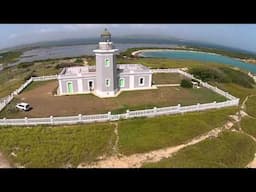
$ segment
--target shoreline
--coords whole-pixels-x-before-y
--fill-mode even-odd
[[[185,50],[181,49],[171,49],[165,48],[167,49],[143,49],[135,51],[130,54],[133,56],[142,56],[142,57],[144,56],[139,54],[143,54],[145,52],[150,52],[154,51],[152,52],[167,51],[174,51],[172,52],[179,51],[189,52],[204,53],[214,55],[218,55],[223,56],[223,55],[215,53],[204,52],[202,51],[189,50],[189,49],[187,50],[183,49]]]
[[[249,64],[256,65],[256,59],[250,59],[252,58],[247,59],[243,59],[235,57],[231,57],[215,53],[205,52],[201,51],[189,50],[189,49],[187,50],[183,49],[185,50],[175,49],[170,49],[166,48],[168,49],[143,49],[132,52],[131,55],[137,57],[144,57],[143,54],[143,53],[147,52],[151,52],[168,51],[181,51],[188,52],[203,53],[213,55],[217,55],[227,57],[238,60],[239,61]]]

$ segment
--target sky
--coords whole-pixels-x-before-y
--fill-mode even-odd
[[[99,37],[99,34],[107,27],[112,34],[112,36],[143,34],[171,36],[183,39],[217,44],[251,51],[256,53],[256,24],[0,24],[0,49],[6,48],[19,45],[44,41],[61,40],[63,39],[76,38]]]

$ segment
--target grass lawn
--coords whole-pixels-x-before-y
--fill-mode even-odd
[[[241,124],[241,128],[247,133],[251,135],[256,138],[256,119],[248,118],[250,117],[246,117],[242,119]]]
[[[110,156],[116,138],[114,133],[113,124],[109,123],[97,123],[99,124],[64,126],[55,126],[19,127],[0,127],[0,150],[8,159],[13,165],[23,165],[26,167],[64,167],[68,165],[75,167],[80,163],[84,162],[89,163],[96,160],[96,158],[105,154]],[[236,108],[227,108],[227,109],[204,112],[196,113],[190,113],[182,115],[168,116],[159,117],[118,121],[119,131],[119,149],[122,154],[131,154],[137,152],[143,152],[165,147],[180,144],[192,138],[223,124],[229,114],[235,114]],[[16,157],[10,154],[13,153],[17,155]]]
[[[221,126],[225,123],[228,118],[228,115],[234,114],[237,109],[233,107],[229,108],[204,112],[200,112],[190,113],[183,115],[162,116],[160,117],[152,118],[134,119],[130,120],[120,121],[119,126],[119,149],[121,153],[128,155],[135,153],[140,153],[162,148],[167,147],[178,145],[188,141],[189,140],[214,128]]]
[[[152,76],[152,80],[154,84],[180,84],[182,79],[186,78],[185,77],[177,73],[154,73]]]
[[[178,87],[161,87],[157,89],[136,91],[128,91],[121,93],[118,97],[112,98],[99,98],[91,94],[76,95],[68,96],[53,96],[52,92],[58,85],[58,81],[50,81],[46,82],[34,82],[32,85],[32,89],[29,85],[27,92],[26,89],[18,96],[16,98],[15,102],[22,101],[30,103],[33,108],[31,111],[25,113],[21,111],[15,113],[11,113],[8,111],[15,111],[11,109],[14,105],[9,105],[0,113],[0,117],[14,118],[25,117],[47,117],[52,115],[55,116],[63,116],[83,114],[92,114],[107,113],[109,110],[113,113],[124,113],[127,109],[132,110],[146,109],[156,107],[174,106],[178,104],[187,105],[217,101],[217,102],[227,100],[222,96],[217,94],[205,88],[195,89],[189,89]],[[36,85],[38,83],[41,85]]]
[[[206,140],[192,146],[188,146],[175,154],[172,157],[164,159],[158,162],[145,164],[143,167],[150,168],[244,168],[254,157],[256,150],[256,143],[249,137],[243,134],[234,132],[223,132],[219,137],[211,139]]]
[[[211,84],[215,85],[219,88],[230,93],[232,95],[236,97],[240,98],[240,103],[242,103],[247,96],[252,94],[256,94],[256,88],[246,88],[236,84],[232,83],[212,83],[211,81]]]
[[[256,96],[251,96],[253,97],[249,97],[246,103],[246,112],[250,115],[256,118]]]
[[[41,126],[30,128],[21,127],[19,128],[0,128],[0,150],[13,164],[17,163],[23,166],[33,168],[60,167],[64,167],[68,165],[72,165],[72,167],[77,167],[78,164],[82,162],[90,162],[96,159],[97,157],[110,152],[116,138],[113,131],[113,125],[107,124],[80,125],[56,127],[47,127]],[[17,156],[10,155],[13,151]]]
[[[186,67],[188,68],[204,66],[206,65],[210,67],[219,66],[227,66],[224,64],[216,63],[212,62],[208,62],[196,60],[181,59],[177,59],[159,58],[129,58],[131,59],[118,58],[117,63],[120,64],[138,63],[142,64],[151,68],[182,68]]]
[[[37,63],[30,64],[26,64],[26,67],[18,67],[18,66],[7,68],[2,71],[0,71],[0,98],[8,95],[21,86],[31,75],[35,76],[50,75],[54,75],[58,73],[60,69],[55,69],[55,64],[44,62],[35,62]]]

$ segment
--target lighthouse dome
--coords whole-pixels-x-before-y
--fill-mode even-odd
[[[104,42],[110,42],[111,40],[111,34],[107,29],[106,27],[103,32],[101,34],[101,41]]]

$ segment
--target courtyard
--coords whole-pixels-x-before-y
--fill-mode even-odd
[[[52,81],[38,82],[34,82],[30,85],[7,106],[0,114],[0,118],[11,118],[38,117],[61,116],[69,116],[81,114],[85,115],[112,112],[113,114],[118,113],[125,113],[127,109],[131,110],[150,109],[148,108],[159,107],[174,106],[180,104],[183,106],[187,105],[191,105],[199,103],[219,102],[227,100],[222,96],[217,94],[205,88],[195,89],[188,89],[177,86],[173,87],[158,87],[158,89],[134,91],[125,91],[115,98],[99,98],[92,94],[87,94],[63,96],[54,96],[54,92],[58,86],[58,82],[54,80]],[[168,84],[173,83],[175,84],[180,83],[181,77],[176,78],[166,81],[168,75],[162,76],[159,74],[153,77],[155,84]],[[28,112],[19,111],[15,109],[15,105],[19,102],[27,102],[34,108]]]

